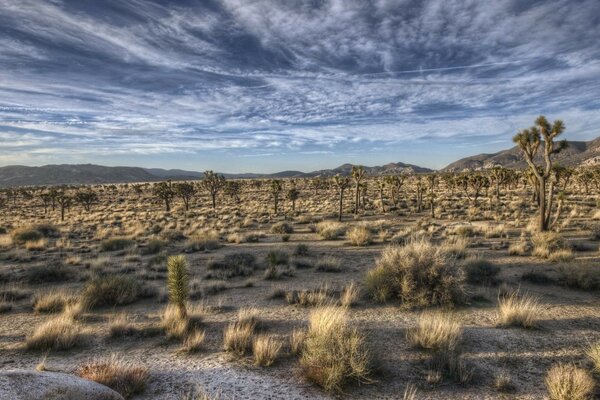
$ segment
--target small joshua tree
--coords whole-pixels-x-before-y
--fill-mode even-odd
[[[174,190],[176,195],[181,198],[184,204],[186,212],[189,210],[189,203],[192,198],[196,193],[196,188],[193,183],[187,182],[178,183],[174,184]]]
[[[482,190],[488,183],[487,177],[478,173],[471,173],[467,179],[468,186],[470,186],[473,191],[473,195],[472,198],[470,194],[467,190],[467,195],[470,201],[472,201],[474,206],[477,206],[477,202]]]
[[[189,276],[186,258],[182,255],[168,257],[167,266],[167,285],[169,302],[179,308],[180,318],[185,318],[187,315],[186,302],[188,301],[189,293]]]
[[[500,187],[508,182],[511,176],[509,170],[500,166],[492,168],[489,172],[490,177],[495,187],[495,193],[496,201],[497,205],[500,205]]]
[[[225,178],[221,175],[216,174],[211,170],[204,172],[204,177],[201,182],[202,187],[209,192],[212,200],[213,211],[216,207],[216,197],[219,191],[224,187],[225,183]]]
[[[415,188],[416,186],[416,201],[417,213],[420,213],[422,210],[422,203],[424,188],[423,180],[422,176],[417,176],[416,179]]]
[[[166,211],[169,212],[171,208],[170,209],[171,202],[175,194],[171,180],[166,182],[160,182],[154,185],[153,190],[154,195],[164,202]]]
[[[42,202],[44,210],[44,214],[47,214],[47,210],[49,205],[51,205],[52,201],[52,196],[51,194],[47,192],[44,192],[39,195],[39,197]]]
[[[296,186],[296,182],[292,182],[292,186],[287,192],[287,198],[290,202],[291,200],[292,208],[292,212],[295,212],[296,207],[295,207],[297,199],[299,198],[300,193]]]
[[[98,196],[91,188],[86,190],[77,192],[75,196],[75,200],[82,205],[86,212],[90,212],[92,204],[98,201]]]
[[[339,195],[339,208],[338,221],[342,221],[343,206],[343,202],[344,192],[349,185],[350,183],[350,178],[348,177],[340,176],[339,174],[335,176],[334,175],[333,180],[338,189]]]
[[[351,174],[355,184],[355,204],[354,213],[358,215],[359,203],[359,199],[360,189],[361,183],[365,176],[365,170],[363,166],[357,165],[359,166],[352,166]]]
[[[390,191],[390,196],[392,200],[394,207],[397,207],[400,195],[400,192],[405,180],[405,175],[393,175],[391,176],[386,176],[385,180],[387,185]]]
[[[379,177],[376,181],[378,190],[379,192],[382,211],[384,213],[386,212],[384,198],[384,192],[387,185],[387,182],[386,177]]]
[[[270,186],[270,193],[273,199],[274,203],[274,214],[277,215],[278,211],[279,197],[283,189],[283,185],[281,180],[280,180],[275,179],[271,181]]]
[[[240,203],[240,196],[242,187],[240,182],[238,181],[237,181],[227,180],[224,189],[224,193],[238,204]]]
[[[428,196],[430,201],[430,205],[431,217],[435,219],[435,189],[437,185],[437,176],[434,174],[432,174],[427,176],[427,180],[429,185],[429,194]]]
[[[138,199],[140,198],[143,193],[143,185],[139,184],[132,184],[131,187],[132,191],[136,194]]]
[[[538,188],[539,198],[539,220],[538,227],[540,231],[544,231],[548,230],[553,203],[554,191],[555,182],[551,178],[552,169],[553,165],[551,159],[553,155],[558,153],[568,147],[566,140],[555,143],[555,139],[563,133],[565,129],[565,125],[561,120],[557,120],[551,125],[544,116],[540,116],[535,120],[535,125],[530,128],[518,132],[513,139],[522,152],[531,172],[533,173]],[[542,146],[542,157],[544,161],[543,165],[537,166],[535,158]]]
[[[64,221],[65,214],[65,210],[70,207],[72,199],[72,197],[68,194],[66,189],[61,189],[56,192],[56,196],[55,198],[60,207],[61,219],[61,221]]]

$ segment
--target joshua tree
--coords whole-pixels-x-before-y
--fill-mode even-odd
[[[432,174],[427,176],[427,180],[429,185],[429,195],[431,215],[432,218],[435,218],[435,188],[437,184],[437,176],[434,174]]]
[[[56,192],[56,196],[55,198],[60,207],[61,219],[61,221],[64,221],[65,213],[65,209],[67,209],[70,205],[72,200],[71,196],[69,196],[66,190],[67,189],[61,189]]]
[[[500,186],[505,184],[509,181],[510,177],[510,173],[508,169],[501,167],[495,167],[489,170],[491,179],[495,186],[495,190],[496,202],[498,206],[500,203]]]
[[[44,214],[47,214],[47,210],[48,206],[52,203],[52,196],[51,194],[47,192],[44,192],[39,195],[39,197],[43,204],[44,210]]]
[[[185,318],[187,315],[186,303],[189,296],[189,276],[186,259],[183,255],[169,257],[167,263],[167,283],[169,302],[178,307],[181,318]]]
[[[353,179],[355,184],[355,204],[354,213],[358,215],[359,204],[359,200],[360,186],[362,181],[365,176],[365,171],[364,167],[359,165],[360,166],[352,166],[351,173]]]
[[[85,210],[85,211],[89,212],[93,203],[95,203],[98,199],[98,197],[96,193],[90,189],[86,189],[88,190],[77,192],[75,196],[75,200],[82,205]]]
[[[420,213],[422,210],[422,205],[423,193],[424,189],[423,180],[421,176],[417,176],[419,177],[416,177],[416,197],[417,213]]]
[[[386,212],[385,208],[384,197],[383,195],[386,187],[387,186],[386,181],[387,183],[386,177],[379,177],[376,182],[379,192],[382,211],[384,213]]]
[[[224,187],[225,183],[225,178],[221,175],[216,174],[211,170],[204,172],[204,177],[201,182],[202,187],[203,187],[210,193],[212,200],[212,206],[214,210],[216,207],[216,197],[219,191]]]
[[[234,181],[230,180],[225,182],[224,193],[229,197],[234,200],[236,204],[240,204],[241,183],[238,181]]]
[[[160,200],[164,201],[166,210],[168,213],[170,210],[170,205],[172,200],[175,195],[175,190],[174,192],[173,186],[170,180],[165,182],[160,182],[154,185],[153,190],[154,195],[160,199]]]
[[[405,180],[405,175],[393,175],[391,176],[386,176],[386,181],[387,185],[390,190],[390,196],[392,200],[394,207],[397,207],[400,195],[400,192]]]
[[[300,193],[296,186],[296,182],[292,182],[292,186],[287,192],[287,198],[292,204],[292,212],[295,212],[295,208],[296,202],[299,197]]]
[[[583,167],[578,170],[576,177],[577,181],[584,186],[585,190],[585,194],[588,195],[589,193],[589,187],[590,183],[594,180],[594,172],[591,168],[587,168]]]
[[[473,196],[472,198],[467,190],[467,195],[470,201],[472,201],[474,206],[477,206],[477,201],[482,189],[485,187],[488,182],[487,178],[485,176],[478,173],[473,173],[468,176],[467,184],[472,188],[473,192]]]
[[[275,179],[271,181],[270,188],[270,192],[274,202],[274,212],[276,216],[278,213],[278,209],[279,197],[283,188],[282,181],[280,180]]]
[[[339,195],[339,208],[338,221],[342,221],[343,206],[343,202],[344,192],[349,185],[350,183],[350,179],[349,177],[341,176],[339,174],[335,176],[334,175],[333,180],[338,189]]]
[[[132,183],[131,188],[135,194],[136,194],[138,199],[140,198],[143,193],[143,185],[139,184],[133,184]]]
[[[183,203],[187,212],[189,209],[189,203],[192,198],[196,193],[196,188],[193,183],[187,182],[183,182],[181,183],[177,183],[173,185],[174,187],[175,194],[182,199]]]
[[[535,120],[535,125],[530,128],[519,132],[514,136],[513,140],[520,148],[531,171],[534,175],[539,191],[539,231],[545,231],[548,229],[554,194],[554,181],[550,179],[553,165],[551,159],[553,155],[558,153],[567,147],[567,142],[563,140],[555,144],[555,139],[563,133],[565,129],[565,125],[561,120],[557,120],[551,125],[544,116],[540,116]],[[539,170],[535,162],[535,158],[541,146],[543,146],[542,155],[545,164]]]

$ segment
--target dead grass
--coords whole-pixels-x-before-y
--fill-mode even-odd
[[[306,336],[300,361],[304,375],[307,379],[316,383],[327,391],[341,392],[345,384],[351,381],[356,381],[366,383],[370,381],[370,367],[371,361],[370,354],[366,347],[365,337],[356,330],[349,326],[346,308],[328,306],[318,309],[311,313],[309,323],[309,329]]]
[[[322,221],[316,225],[316,231],[321,238],[325,240],[335,240],[344,235],[346,228],[344,224],[339,222],[329,221]]]
[[[533,297],[526,294],[521,296],[518,292],[514,292],[499,298],[497,313],[498,325],[505,327],[521,327],[529,329],[536,327],[536,322],[539,318],[541,312],[541,308],[537,300]]]
[[[586,370],[579,368],[572,364],[557,364],[550,369],[546,376],[545,381],[550,400],[591,400],[592,398],[595,385],[593,378]]]
[[[72,319],[65,315],[61,315],[45,322],[38,326],[26,339],[26,348],[30,350],[40,350],[44,351],[53,350],[67,350],[75,347],[80,346],[84,343],[84,337],[82,333],[79,324]]]
[[[149,375],[147,367],[135,365],[115,356],[90,361],[76,368],[75,374],[83,378],[91,380],[111,388],[127,399],[144,391]]]
[[[593,364],[593,368],[596,373],[600,373],[600,341],[590,345],[590,346],[587,351],[586,354]]]
[[[273,364],[277,357],[281,349],[282,345],[280,341],[269,335],[260,335],[254,339],[253,343],[253,347],[254,363],[258,366],[267,367]]]
[[[346,236],[350,244],[354,246],[366,246],[372,243],[373,240],[371,230],[367,227],[362,225],[358,225],[351,228],[348,232]]]
[[[459,343],[462,331],[460,322],[452,314],[437,312],[427,312],[420,315],[417,321],[417,326],[407,329],[407,340],[414,346],[418,348],[437,351],[454,351],[457,347]]]

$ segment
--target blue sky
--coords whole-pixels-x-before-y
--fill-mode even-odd
[[[287,169],[314,170],[347,162],[376,165],[399,161],[437,168],[464,156],[512,147],[511,138],[518,129],[528,127],[539,113],[566,121],[568,140],[587,140],[600,136],[600,0],[503,1],[457,0],[188,0],[184,1],[98,0],[0,0],[0,164],[92,163],[232,172],[270,172]]]

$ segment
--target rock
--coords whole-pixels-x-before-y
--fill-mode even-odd
[[[62,373],[50,372],[42,372],[23,370],[9,370],[7,371],[0,371],[0,400],[113,400],[124,400],[121,395],[109,388],[101,384],[72,375]]]

